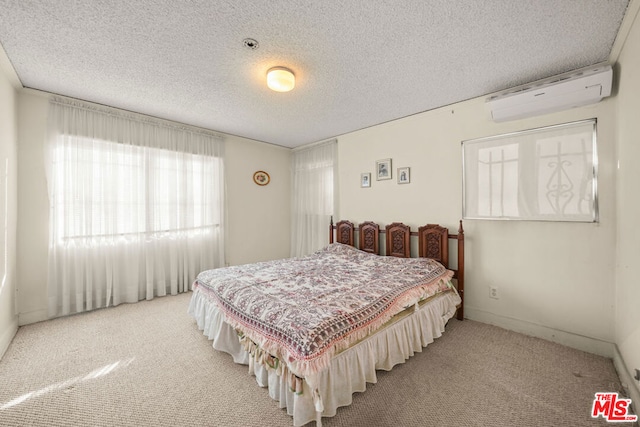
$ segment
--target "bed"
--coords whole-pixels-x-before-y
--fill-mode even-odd
[[[215,349],[229,353],[236,363],[246,364],[259,385],[268,388],[269,395],[292,415],[294,427],[314,421],[321,426],[321,418],[335,416],[338,407],[351,404],[352,393],[365,391],[367,383],[376,383],[376,370],[388,370],[420,351],[444,332],[447,321],[457,313],[457,319],[463,320],[464,270],[464,234],[461,221],[457,234],[450,234],[447,228],[431,223],[413,232],[403,223],[393,223],[382,229],[374,222],[364,222],[357,227],[345,220],[330,225],[330,245],[308,256],[203,271],[195,281],[188,311],[204,334],[212,341]],[[449,240],[457,241],[457,269],[449,267]],[[418,237],[418,258],[411,258],[411,236]],[[381,237],[385,240],[385,256],[380,255]]]

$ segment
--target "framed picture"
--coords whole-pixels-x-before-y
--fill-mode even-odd
[[[408,167],[404,167],[402,168],[398,168],[397,172],[397,176],[398,184],[406,184],[410,183],[410,168]]]
[[[362,173],[361,176],[361,187],[363,188],[367,188],[371,187],[371,173]]]
[[[385,159],[376,161],[376,180],[385,180],[392,179],[391,159]]]
[[[254,181],[257,185],[262,186],[268,185],[270,181],[270,177],[268,173],[264,171],[258,171],[254,173],[253,178]]]

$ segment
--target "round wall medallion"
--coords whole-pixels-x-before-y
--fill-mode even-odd
[[[270,183],[270,177],[268,173],[264,171],[258,171],[254,173],[253,178],[254,181],[257,185],[264,186]]]

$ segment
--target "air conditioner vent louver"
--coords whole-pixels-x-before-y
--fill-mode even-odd
[[[486,102],[490,109],[493,121],[499,122],[524,118],[542,114],[560,111],[571,108],[596,103],[611,94],[613,72],[611,66],[598,66],[549,78],[533,84],[529,84],[522,87],[512,89],[490,97]]]

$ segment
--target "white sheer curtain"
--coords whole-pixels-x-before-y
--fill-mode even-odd
[[[331,215],[335,215],[337,210],[337,173],[338,169],[337,146],[337,141],[333,140],[328,142],[294,150],[292,158],[292,221],[291,244],[291,257],[304,256],[327,245],[329,240],[329,225]]]
[[[50,316],[64,315],[101,307],[187,291],[200,271],[224,265],[224,168],[222,139],[214,134],[118,111],[61,99],[53,99],[50,104],[48,145],[46,149],[47,175],[50,203],[50,230],[48,280]]]

